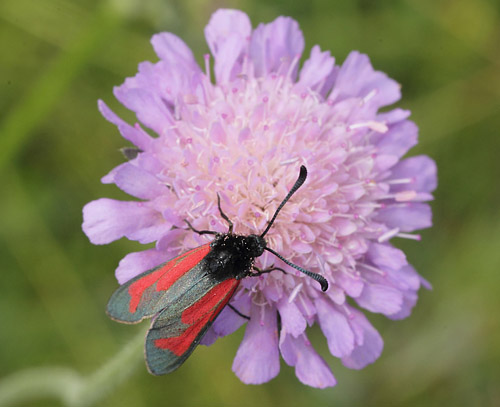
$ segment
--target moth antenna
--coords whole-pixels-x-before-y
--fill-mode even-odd
[[[273,250],[265,246],[265,250],[269,251],[288,265],[296,269],[320,283],[322,291],[324,292],[328,289],[329,285],[327,280],[322,276],[320,274],[314,273],[303,268],[287,260],[282,256]]]
[[[265,230],[260,236],[263,237],[265,236],[271,227],[275,220],[278,214],[283,207],[291,197],[304,182],[307,177],[307,171],[306,167],[302,165],[300,169],[299,177],[287,195],[281,203],[275,212],[272,218],[269,222]]]
[[[283,207],[288,201],[291,197],[302,185],[305,181],[307,177],[307,170],[305,166],[301,166],[299,176],[297,180],[277,209],[272,217],[263,233],[259,236],[264,237],[271,227],[275,220],[278,214]],[[288,265],[296,269],[320,283],[323,292],[327,290],[329,285],[326,279],[322,276],[316,273],[311,272],[287,260],[282,256],[273,250],[265,246],[265,250],[269,251]]]
[[[221,206],[220,197],[219,193],[217,193],[217,197],[218,207],[221,217],[228,223],[229,227],[228,233],[231,234],[232,234],[233,230],[233,223],[222,210]]]

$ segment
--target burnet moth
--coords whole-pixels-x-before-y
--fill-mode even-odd
[[[189,357],[222,309],[226,306],[238,287],[241,279],[275,270],[285,271],[275,266],[264,271],[254,267],[254,260],[266,251],[270,252],[287,264],[319,282],[323,291],[327,291],[328,283],[321,275],[306,270],[290,262],[268,247],[264,238],[282,208],[295,192],[304,182],[307,176],[307,169],[301,165],[299,177],[268,223],[266,229],[259,235],[252,234],[248,236],[233,234],[233,224],[221,209],[219,195],[218,205],[221,216],[229,225],[228,233],[218,233],[206,230],[199,231],[195,229],[186,221],[189,229],[199,234],[210,234],[215,236],[212,242],[202,245],[135,277],[118,288],[111,297],[107,307],[107,313],[114,320],[124,323],[138,323],[144,319],[153,317],[152,325],[146,335],[145,348],[145,356],[148,369],[153,375],[161,375],[174,371]],[[240,316],[245,317],[239,311],[233,308]]]

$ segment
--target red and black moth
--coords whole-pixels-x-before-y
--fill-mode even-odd
[[[262,274],[279,268],[260,270],[254,266],[254,260],[266,251],[271,252],[287,264],[319,282],[323,291],[327,291],[328,283],[324,277],[306,270],[290,262],[268,247],[264,238],[282,208],[299,187],[303,184],[307,176],[307,169],[302,165],[298,179],[278,208],[264,231],[259,235],[252,234],[248,236],[233,234],[233,224],[223,212],[218,198],[219,210],[223,219],[229,224],[228,233],[218,233],[206,230],[200,231],[195,229],[186,221],[190,229],[197,233],[215,235],[212,242],[193,249],[151,270],[145,272],[130,280],[115,291],[107,305],[107,313],[114,320],[124,323],[138,323],[144,319],[153,317],[152,325],[146,336],[145,349],[145,356],[148,369],[153,375],[161,375],[174,371],[189,357],[215,319],[230,300],[243,278]]]

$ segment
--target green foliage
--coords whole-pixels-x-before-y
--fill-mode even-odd
[[[112,97],[112,87],[135,73],[138,62],[155,59],[148,37],[160,30],[173,31],[187,41],[200,58],[207,50],[201,32],[211,13],[222,4],[247,11],[254,24],[287,14],[299,20],[308,48],[317,43],[342,61],[352,48],[368,53],[375,67],[402,83],[403,99],[398,105],[412,110],[412,118],[420,127],[420,144],[411,154],[427,153],[438,162],[439,185],[433,205],[435,227],[423,233],[423,242],[403,242],[410,261],[435,286],[432,292],[423,292],[411,318],[396,322],[370,315],[386,342],[381,360],[361,371],[350,371],[328,355],[324,340],[315,329],[310,336],[333,368],[339,384],[334,389],[316,390],[301,385],[283,362],[280,377],[263,386],[245,386],[229,370],[243,331],[222,340],[208,349],[201,346],[178,372],[162,378],[151,377],[137,361],[130,362],[136,373],[125,384],[119,385],[96,405],[117,406],[173,405],[233,406],[454,405],[500,405],[500,323],[497,313],[500,308],[500,225],[498,176],[500,172],[500,96],[499,3],[492,0],[458,1],[409,0],[378,2],[358,0],[291,2],[280,0],[249,0],[133,1],[8,0],[0,2],[0,175],[2,183],[0,242],[1,279],[0,290],[0,375],[4,377],[28,367],[63,366],[89,378],[144,327],[123,326],[108,320],[103,309],[116,284],[112,273],[121,257],[140,246],[124,240],[105,247],[92,246],[81,231],[81,207],[97,197],[125,198],[115,187],[99,184],[100,177],[123,160],[118,149],[125,145],[118,132],[97,113],[96,102],[100,97],[123,116],[134,120]],[[47,390],[30,402],[35,406],[55,405]]]

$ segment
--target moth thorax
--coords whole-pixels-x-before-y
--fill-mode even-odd
[[[266,246],[265,239],[257,235],[249,235],[221,234],[216,236],[216,237],[212,243],[212,248],[217,251],[223,251],[231,253],[232,255],[242,259],[252,259],[262,255]]]

